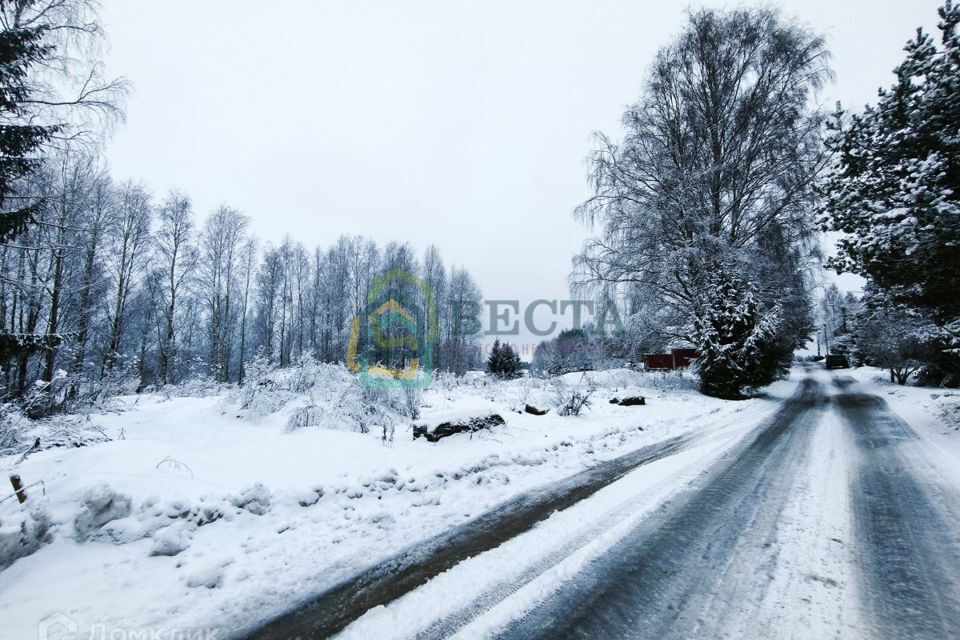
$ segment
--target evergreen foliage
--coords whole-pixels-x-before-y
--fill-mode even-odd
[[[838,243],[839,255],[829,263],[839,272],[861,273],[895,302],[931,311],[941,325],[955,324],[960,316],[960,270],[960,147],[960,8],[949,2],[940,9],[940,46],[922,30],[905,46],[906,58],[895,70],[897,81],[890,89],[880,91],[877,103],[860,114],[849,115],[838,108],[826,143],[836,159],[823,186],[822,222],[826,229],[846,234]]]
[[[706,394],[722,398],[735,399],[742,397],[743,387],[756,387],[768,384],[787,371],[792,358],[793,344],[783,336],[780,326],[782,321],[779,307],[764,310],[758,301],[756,287],[734,274],[724,264],[716,264],[711,271],[704,304],[698,309],[694,322],[695,343],[700,353],[696,365],[701,381],[701,390]]]
[[[39,125],[32,122],[29,101],[33,96],[28,74],[51,56],[53,48],[43,42],[47,29],[41,25],[29,28],[5,28],[0,31],[0,242],[7,241],[25,232],[37,205],[29,202],[19,189],[24,179],[39,167],[38,149],[61,127],[55,125]]]
[[[519,377],[522,371],[522,367],[521,360],[516,350],[508,343],[502,343],[498,340],[496,340],[491,350],[487,363],[488,372],[502,379],[511,379]]]

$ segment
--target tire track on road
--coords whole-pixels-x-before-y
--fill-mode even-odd
[[[912,463],[904,448],[917,442],[918,437],[911,427],[890,410],[881,398],[868,394],[844,391],[835,400],[852,433],[859,455],[854,471],[852,490],[855,530],[857,534],[862,605],[872,626],[871,637],[905,639],[928,638],[933,639],[960,638],[960,534],[930,497],[929,491],[911,471]],[[839,378],[838,386],[845,389],[853,382]]]
[[[717,584],[730,569],[730,563],[745,531],[759,541],[774,538],[779,514],[787,502],[793,479],[806,452],[826,399],[821,384],[806,378],[799,389],[741,453],[713,470],[705,484],[668,507],[663,515],[646,521],[536,608],[501,631],[499,637],[515,639],[540,638],[610,638],[625,637],[680,638],[710,635],[710,620],[703,614],[722,615],[724,593]],[[761,560],[762,564],[776,563],[776,550],[770,549]],[[761,566],[752,579],[769,580]]]

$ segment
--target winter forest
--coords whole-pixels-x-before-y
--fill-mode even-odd
[[[133,118],[138,79],[109,74],[107,14],[122,24],[137,12],[115,0],[0,0],[0,482],[0,639],[39,638],[448,638],[651,637],[952,638],[960,611],[960,499],[960,9],[952,0],[926,10],[933,30],[906,25],[896,66],[864,106],[833,99],[844,70],[871,68],[865,27],[851,45],[842,7],[813,9],[792,0],[773,6],[649,8],[657,43],[641,58],[649,32],[624,35],[619,15],[637,8],[533,2],[510,20],[480,22],[468,10],[386,3],[377,10],[312,2],[299,8],[318,20],[316,37],[259,43],[265,60],[297,68],[299,50],[319,52],[309,66],[335,70],[316,113],[369,112],[361,127],[335,122],[304,147],[342,128],[369,146],[330,143],[325,171],[291,229],[272,222],[290,207],[267,177],[256,187],[278,201],[277,209],[230,205],[251,196],[224,192],[211,208],[202,175],[190,190],[169,186],[168,174],[136,181],[111,147]],[[210,52],[223,65],[222,114],[191,101],[197,121],[228,118],[229,98],[264,102],[262,130],[278,131],[318,126],[294,109],[304,86],[274,100],[238,58]],[[260,36],[264,20],[239,1],[210,43]],[[395,208],[362,226],[384,203],[436,212],[429,236]],[[581,171],[580,192],[543,175],[551,160]],[[525,233],[518,200],[552,204],[532,233]],[[385,69],[422,54],[432,61],[412,71],[408,88]],[[601,90],[613,75],[626,76],[632,94],[619,105]],[[451,148],[420,150],[424,124],[452,113],[433,133]],[[513,229],[479,214],[492,201],[518,219]],[[444,174],[476,188],[450,203]],[[510,119],[525,107],[535,111],[543,131]],[[358,44],[346,53],[329,43],[341,28]],[[588,53],[594,47],[615,70],[607,76]],[[509,299],[495,290],[506,283],[530,298]],[[243,87],[228,87],[232,64],[244,73]],[[238,134],[237,155],[262,151]],[[603,127],[602,113],[615,108],[617,125]],[[178,8],[150,7],[176,23]],[[342,188],[357,211],[331,196]]]
[[[439,250],[432,246],[419,258],[408,243],[392,242],[382,246],[358,236],[333,239],[329,247],[308,247],[289,239],[274,248],[249,234],[246,214],[225,205],[205,214],[194,211],[188,194],[176,191],[161,195],[152,193],[148,185],[113,181],[99,151],[110,126],[122,126],[126,81],[100,78],[96,51],[103,34],[96,25],[93,2],[64,2],[5,2],[3,6],[4,50],[10,70],[3,75],[3,243],[0,247],[0,348],[6,399],[27,402],[33,415],[72,409],[105,393],[144,389],[204,378],[217,382],[242,383],[246,364],[257,358],[266,366],[286,367],[306,356],[325,362],[343,362],[351,319],[362,314],[373,279],[398,268],[426,279],[435,295],[442,334],[435,365],[460,373],[477,366],[481,292],[466,268],[445,267]]]

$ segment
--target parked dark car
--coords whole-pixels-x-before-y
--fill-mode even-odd
[[[849,361],[846,355],[842,354],[828,354],[825,359],[825,365],[827,369],[849,368]]]

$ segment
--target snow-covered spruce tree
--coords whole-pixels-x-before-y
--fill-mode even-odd
[[[41,25],[27,27],[12,24],[0,30],[0,153],[0,242],[6,242],[25,232],[41,203],[22,191],[25,179],[41,167],[40,149],[62,126],[56,123],[44,125],[34,123],[29,105],[33,94],[29,74],[51,57],[53,49],[43,41],[46,31]],[[18,333],[5,330],[0,333],[0,361],[6,363],[13,357],[48,346],[56,342],[55,336]]]
[[[815,106],[815,93],[830,75],[824,39],[768,9],[744,9],[725,12],[706,9],[691,13],[686,28],[674,42],[659,51],[639,101],[624,113],[625,138],[619,143],[604,137],[592,160],[593,196],[577,210],[588,223],[600,225],[599,237],[588,242],[575,261],[574,284],[600,291],[614,291],[630,304],[625,310],[625,326],[641,326],[646,340],[652,343],[654,330],[662,342],[700,342],[703,334],[694,331],[698,313],[711,309],[711,268],[718,263],[729,265],[731,273],[750,274],[758,309],[781,309],[776,340],[759,342],[755,348],[760,370],[778,369],[783,345],[797,347],[805,343],[813,328],[808,272],[817,253],[814,183],[825,161],[821,140],[823,117]],[[724,315],[710,315],[711,322],[721,322]],[[709,382],[703,386],[709,393],[717,387]],[[737,330],[717,326],[721,334]],[[709,317],[700,315],[701,328]],[[742,379],[730,383],[739,389]]]
[[[496,340],[491,350],[487,363],[488,372],[502,379],[512,379],[518,377],[522,370],[520,357],[512,345]]]
[[[0,241],[5,241],[25,232],[38,203],[30,201],[19,193],[17,183],[39,167],[41,161],[37,154],[42,144],[62,127],[56,124],[40,125],[32,124],[27,104],[31,95],[28,73],[51,55],[51,48],[43,43],[45,30],[39,26],[27,28],[12,25],[0,31],[0,64],[4,70],[0,77],[0,168],[0,234]]]
[[[940,10],[940,47],[922,30],[905,46],[906,58],[896,69],[897,82],[889,89],[880,91],[877,103],[860,114],[848,115],[838,108],[827,143],[835,158],[823,188],[822,219],[825,229],[844,233],[838,244],[839,254],[830,264],[839,272],[854,272],[869,278],[893,302],[931,311],[940,326],[960,330],[960,270],[960,156],[960,8],[948,2]]]
[[[696,363],[703,393],[720,398],[735,399],[742,397],[743,387],[757,387],[769,384],[789,368],[794,346],[783,334],[780,308],[763,309],[758,300],[756,287],[744,279],[733,274],[727,266],[720,263],[713,265],[703,301],[695,313],[693,333],[700,355]]]
[[[819,317],[821,326],[817,333],[817,342],[829,353],[847,354],[853,363],[862,363],[862,358],[857,348],[856,335],[857,322],[862,302],[851,291],[843,295],[836,285],[832,284],[826,289],[820,302]]]

